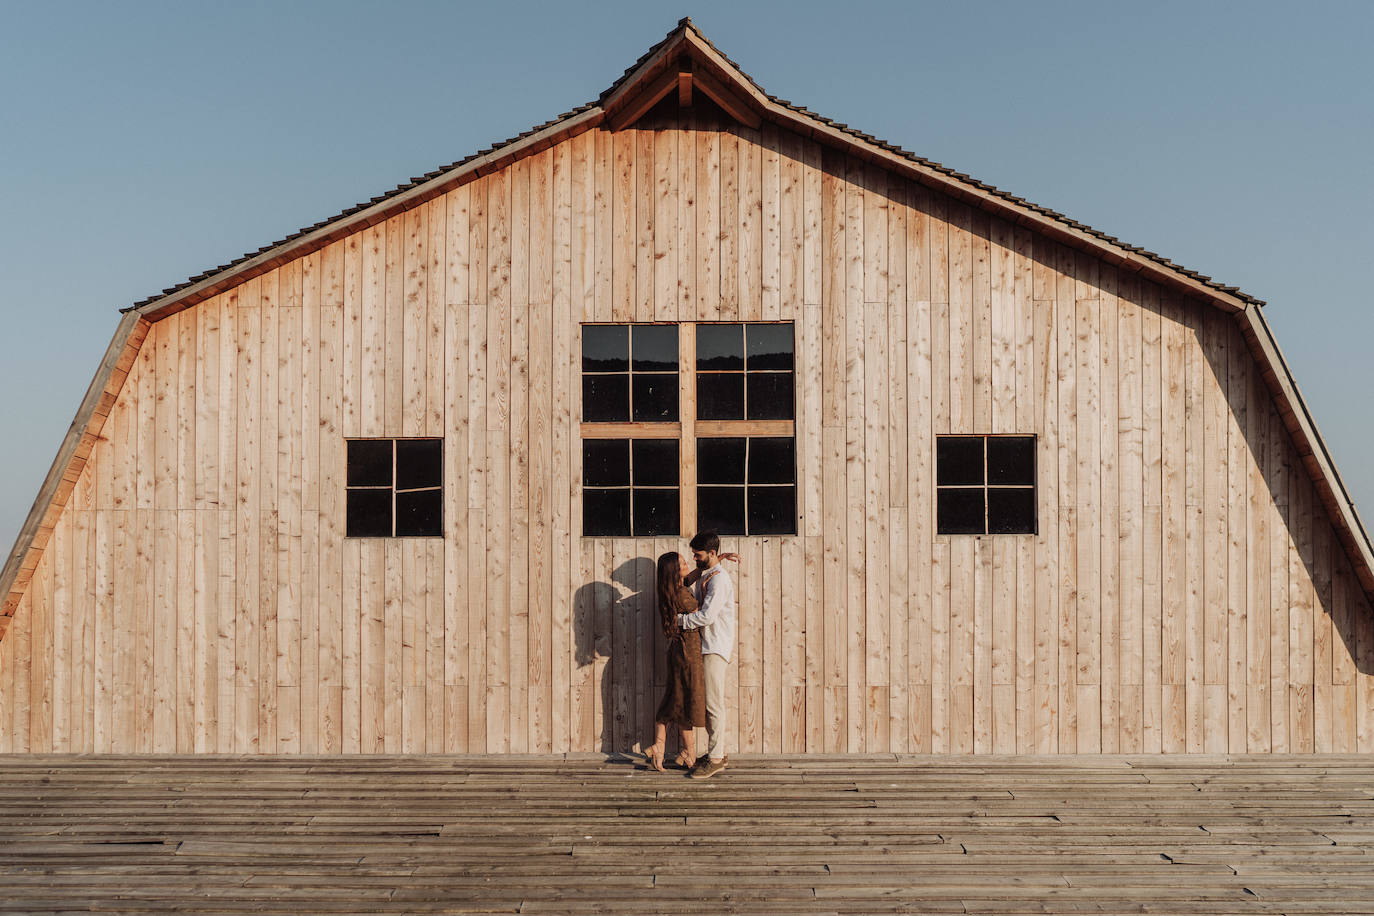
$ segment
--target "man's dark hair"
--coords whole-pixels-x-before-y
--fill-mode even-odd
[[[691,539],[690,544],[691,549],[695,551],[704,551],[709,552],[713,551],[719,553],[720,547],[720,537],[713,531],[703,531],[698,533]]]

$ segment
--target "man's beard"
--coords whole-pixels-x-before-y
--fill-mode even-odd
[[[699,570],[704,570],[708,568],[709,564],[708,560],[700,559],[695,561],[696,565]]]

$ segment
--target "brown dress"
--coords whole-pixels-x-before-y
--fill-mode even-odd
[[[667,660],[666,689],[655,719],[657,723],[670,724],[685,727],[704,727],[706,723],[704,668],[701,647],[700,631],[696,629],[683,629],[678,626],[675,619],[663,622],[667,640]],[[683,585],[680,597],[685,613],[695,612],[699,606],[687,587]]]

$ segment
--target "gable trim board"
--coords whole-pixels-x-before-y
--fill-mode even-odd
[[[683,73],[726,111],[743,115],[742,107],[784,128],[870,162],[1002,218],[1230,313],[1236,318],[1365,593],[1374,599],[1374,548],[1261,311],[1262,301],[1065,217],[768,94],[698,31],[686,18],[593,103],[569,112],[517,137],[434,172],[231,263],[191,279],[127,308],[0,575],[0,639],[15,611],[150,324],[338,240],[581,133],[628,115],[625,126],[683,81]]]

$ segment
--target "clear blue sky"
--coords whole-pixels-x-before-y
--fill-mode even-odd
[[[124,306],[593,99],[685,14],[769,91],[1267,299],[1268,317],[1363,516],[1374,518],[1374,434],[1370,431],[1374,327],[1374,82],[1369,55],[1374,3],[864,3],[639,2],[470,4],[407,2],[62,3],[0,0],[0,425],[0,544],[8,552]]]

